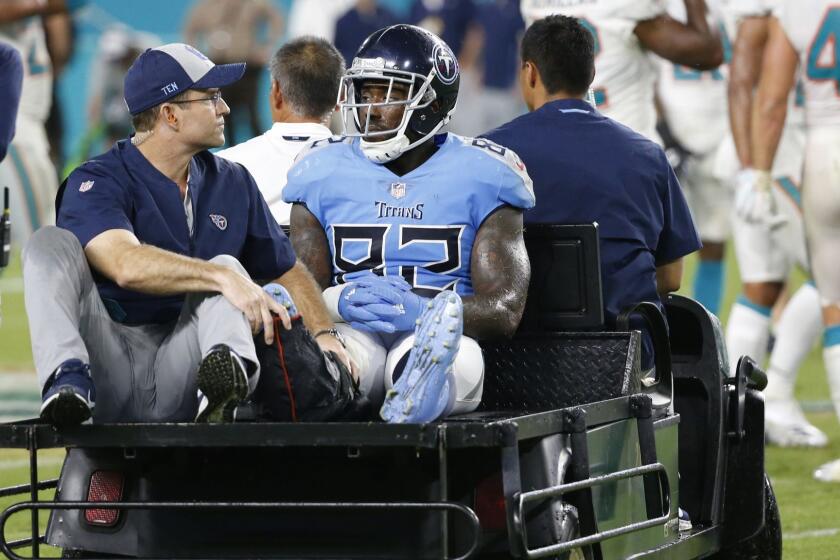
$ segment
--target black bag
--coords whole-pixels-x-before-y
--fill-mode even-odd
[[[371,412],[367,399],[361,396],[358,386],[347,369],[332,352],[324,353],[304,325],[301,317],[293,317],[291,330],[285,329],[278,317],[274,318],[274,342],[267,346],[261,333],[255,337],[255,347],[261,370],[259,381],[252,398],[260,409],[260,419],[275,421],[308,421],[312,422],[343,419],[349,420],[370,418]]]

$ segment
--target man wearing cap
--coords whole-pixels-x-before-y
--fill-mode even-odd
[[[245,64],[215,65],[189,44],[169,44],[141,53],[125,76],[125,99],[137,133],[74,170],[63,184],[56,201],[58,227],[41,228],[31,239],[23,254],[25,297],[36,368],[43,393],[41,417],[57,426],[77,424],[92,417],[95,422],[134,421],[229,421],[234,405],[256,387],[259,371],[252,335],[262,331],[267,342],[273,341],[274,313],[289,328],[289,312],[249,278],[275,279],[286,302],[291,296],[323,351],[332,351],[349,367],[349,361],[322,301],[319,290],[273,218],[251,175],[241,166],[216,157],[206,150],[224,144],[224,117],[229,111],[218,89],[233,83],[243,75]]]

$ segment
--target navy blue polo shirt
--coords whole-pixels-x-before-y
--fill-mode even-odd
[[[272,216],[251,175],[240,165],[217,157],[207,151],[200,152],[190,161],[188,190],[193,211],[194,226],[192,235],[188,228],[184,205],[177,184],[162,174],[127,139],[116,143],[110,151],[84,163],[70,174],[57,199],[57,225],[74,233],[84,247],[96,236],[108,230],[121,229],[130,231],[143,243],[182,255],[208,260],[218,255],[225,254],[237,257],[252,278],[271,279],[279,277],[293,266],[296,260],[291,244]],[[100,295],[114,320],[128,324],[166,323],[177,318],[184,300],[184,295],[166,296],[146,294],[120,288],[110,280],[94,274]]]
[[[9,44],[0,41],[0,107],[3,107],[0,111],[0,162],[4,159],[14,136],[16,120],[21,94],[23,75],[23,67],[21,57],[17,50]]]
[[[642,301],[653,302],[662,307],[656,285],[656,268],[696,251],[702,246],[688,207],[677,179],[662,149],[652,141],[596,111],[584,100],[571,99],[550,102],[533,112],[523,115],[483,136],[514,150],[524,162],[533,182],[537,205],[524,213],[525,224],[548,223],[598,223],[606,325],[614,327],[617,314],[625,306]]]

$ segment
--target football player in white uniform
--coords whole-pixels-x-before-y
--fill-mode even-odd
[[[11,214],[16,217],[12,222],[12,237],[17,243],[24,244],[33,231],[44,225],[54,223],[54,201],[58,186],[57,172],[50,158],[49,144],[44,126],[51,107],[53,74],[41,16],[63,10],[63,2],[34,2],[26,0],[9,0],[4,2],[0,14],[0,39],[12,45],[20,52],[24,67],[24,75],[20,105],[16,123],[16,134],[5,159],[0,164],[0,184],[11,188]]]
[[[840,250],[840,68],[837,53],[837,37],[840,32],[840,6],[830,0],[784,0],[769,23],[768,44],[762,66],[752,133],[753,162],[757,173],[769,173],[783,129],[789,92],[794,88],[797,64],[801,67],[805,100],[806,136],[805,163],[803,177],[803,209],[812,271],[821,300],[825,330],[823,355],[836,411],[840,414],[840,267],[836,261]],[[814,474],[820,480],[840,482],[840,460],[821,466]],[[772,213],[773,207],[758,201],[755,207],[764,214]]]
[[[555,13],[579,18],[595,37],[596,73],[592,86],[597,107],[604,114],[657,141],[654,90],[657,72],[655,63],[648,55],[648,50],[668,60],[700,70],[714,69],[723,61],[723,48],[717,31],[709,26],[706,19],[706,7],[703,0],[684,0],[687,16],[685,24],[668,17],[662,0],[593,0],[586,2],[575,0],[521,0],[521,10],[527,26],[539,19]]]
[[[758,82],[762,57],[765,52],[770,14],[777,0],[729,0],[725,5],[729,21],[738,25],[730,69],[729,100],[731,127],[741,171],[735,175],[736,211],[733,219],[735,247],[744,291],[732,308],[727,326],[726,339],[732,370],[742,355],[748,355],[763,364],[771,328],[771,309],[779,299],[785,283],[794,265],[808,269],[801,210],[799,187],[804,146],[803,111],[793,91],[788,96],[788,117],[777,156],[769,174],[758,174],[754,169],[751,135],[754,131],[752,125],[753,91]],[[776,343],[769,362],[765,420],[767,443],[787,446],[824,446],[828,441],[826,435],[808,422],[793,395],[797,372],[821,330],[819,299],[811,283],[801,287],[788,303],[776,326]],[[752,214],[754,200],[765,200],[778,210],[772,219],[756,219]],[[762,196],[753,198],[754,186],[761,186]],[[759,214],[759,218],[770,218],[769,214]]]
[[[274,125],[265,133],[239,145],[220,151],[216,155],[243,164],[254,178],[274,217],[280,225],[289,225],[291,205],[282,201],[282,193],[288,171],[300,151],[309,143],[329,137],[331,133],[327,125],[334,109],[340,83],[345,70],[343,57],[331,43],[324,39],[311,36],[304,36],[287,43],[276,52],[270,63],[272,83],[269,97]]]
[[[659,77],[657,90],[662,117],[675,141],[688,152],[678,169],[680,182],[685,189],[691,211],[703,243],[694,280],[693,297],[715,315],[719,315],[724,275],[723,261],[725,241],[729,238],[731,226],[731,198],[728,177],[722,177],[719,162],[727,157],[732,150],[726,109],[726,89],[727,65],[731,50],[719,6],[719,0],[707,0],[710,27],[719,30],[724,47],[724,64],[714,70],[701,71],[659,58]],[[669,16],[681,22],[686,20],[685,5],[682,0],[669,0],[667,6]]]

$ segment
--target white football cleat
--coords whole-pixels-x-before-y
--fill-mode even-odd
[[[784,447],[825,447],[828,443],[827,435],[810,423],[804,415],[797,401],[793,399],[774,399],[765,402],[765,438],[768,445]]]
[[[836,483],[840,483],[840,459],[838,459],[822,465],[814,471],[814,478],[823,482]]]

